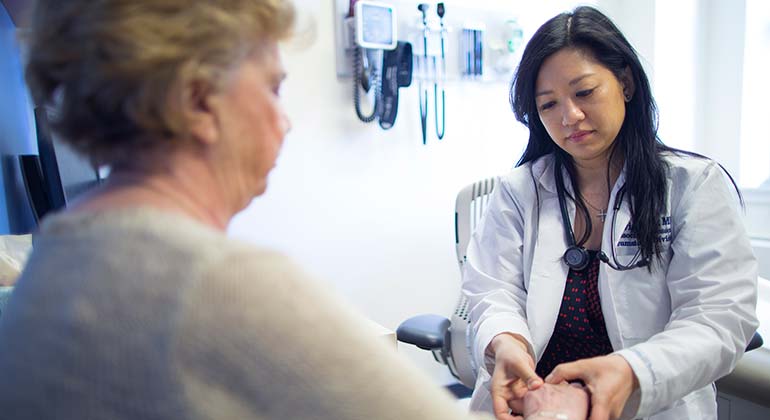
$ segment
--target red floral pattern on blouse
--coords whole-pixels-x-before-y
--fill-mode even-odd
[[[570,270],[568,274],[562,303],[553,334],[545,351],[537,365],[536,370],[537,374],[544,378],[559,364],[592,357],[609,354],[613,351],[607,332],[599,298],[598,287],[599,260],[596,251],[589,251],[590,261],[588,266],[582,270]]]

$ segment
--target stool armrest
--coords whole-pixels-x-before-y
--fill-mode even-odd
[[[763,339],[759,333],[755,332],[747,346],[746,350],[744,351],[748,352],[763,346]]]
[[[412,317],[402,322],[399,326],[396,331],[397,340],[405,343],[412,344],[422,349],[427,350],[442,349],[444,346],[446,333],[450,325],[450,320],[442,316],[431,314],[425,314]]]

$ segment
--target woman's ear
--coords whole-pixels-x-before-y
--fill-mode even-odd
[[[208,83],[203,81],[192,81],[184,88],[183,99],[183,114],[191,139],[204,144],[212,144],[218,141],[219,135],[219,128],[216,110],[216,96]]]
[[[626,66],[622,72],[620,80],[623,91],[624,98],[626,102],[630,102],[635,92],[635,86],[633,78],[632,72],[629,66]]]

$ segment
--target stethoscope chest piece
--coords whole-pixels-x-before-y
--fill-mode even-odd
[[[570,245],[566,250],[563,256],[563,260],[567,265],[570,268],[574,270],[583,270],[588,266],[590,259],[588,251],[584,248],[574,245]]]

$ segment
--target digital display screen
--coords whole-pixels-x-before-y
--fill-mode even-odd
[[[391,44],[394,42],[393,25],[393,9],[389,7],[376,6],[365,4],[362,7],[363,41],[374,44]]]

